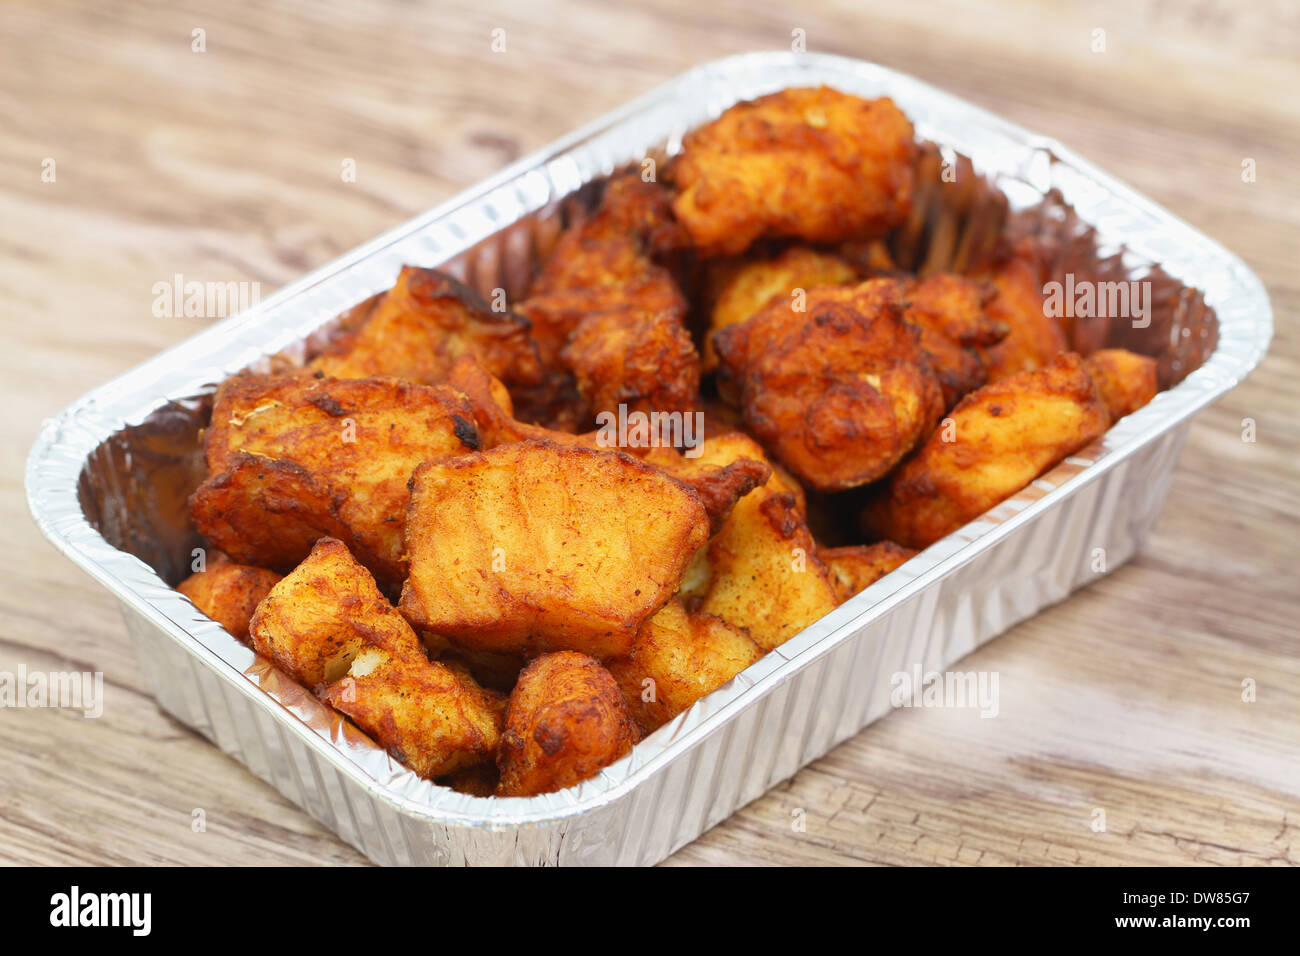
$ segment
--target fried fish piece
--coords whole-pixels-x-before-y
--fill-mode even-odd
[[[987,371],[979,349],[993,346],[1004,339],[1010,331],[1005,324],[989,316],[985,309],[997,294],[996,288],[989,282],[951,274],[938,274],[907,283],[904,289],[904,321],[918,330],[920,347],[939,381],[945,410],[953,407],[961,397],[986,383]]]
[[[533,321],[532,334],[544,364],[552,365],[581,318],[603,307],[634,304],[649,312],[686,308],[684,297],[669,273],[654,262],[655,254],[681,244],[680,231],[672,219],[667,192],[660,186],[629,175],[610,179],[597,210],[569,225],[541,267],[520,310]]]
[[[223,471],[210,475],[189,498],[191,520],[206,540],[229,554],[237,563],[262,565],[286,574],[301,562],[320,538],[331,537],[345,541],[365,565],[385,579],[401,575],[398,566],[384,562],[376,552],[367,552],[338,513],[344,496],[329,479],[317,476],[295,462],[237,451],[230,456]]]
[[[504,716],[504,696],[479,687],[467,676],[427,659],[418,636],[379,590],[371,574],[354,559],[342,542],[327,537],[318,541],[306,560],[273,587],[254,613],[250,628],[254,649],[348,717],[397,758],[422,776],[433,777],[493,759]]]
[[[739,254],[759,237],[797,237],[816,243],[875,237],[902,223],[910,210],[917,152],[912,125],[889,98],[867,100],[824,87],[809,89],[790,89],[732,106],[715,121],[688,134],[668,174],[680,190],[672,209],[699,251],[705,256]]]
[[[720,329],[713,340],[720,360],[718,385],[723,395],[743,409],[745,426],[802,481],[818,491],[844,490],[866,484],[884,475],[933,428],[944,410],[942,390],[919,345],[917,333],[903,321],[903,282],[876,278],[854,286],[813,288],[805,296],[806,311],[796,311],[792,302],[778,302],[742,322]]]
[[[1043,271],[1033,247],[1022,243],[988,277],[997,289],[997,295],[986,307],[988,317],[1004,324],[1010,331],[1000,343],[981,349],[989,382],[996,382],[1021,372],[1043,367],[1068,348],[1067,338],[1057,320],[1048,315],[1044,306]]]
[[[495,759],[504,724],[506,695],[478,686],[468,675],[418,654],[399,654],[370,643],[355,655],[345,677],[323,689],[321,698],[351,719],[389,753],[424,779],[433,779],[488,764]]]
[[[832,583],[839,601],[844,602],[901,565],[915,555],[916,551],[886,540],[869,545],[849,546],[819,550],[818,555],[830,571]]]
[[[745,632],[765,651],[777,646],[835,608],[838,604],[828,571],[816,554],[815,545],[800,506],[801,495],[788,477],[775,468],[765,483],[740,499],[708,544],[706,582],[696,610],[716,617]],[[705,440],[699,462],[707,466],[724,466],[744,458],[764,460],[763,451],[750,437],[738,432]]]
[[[716,289],[708,319],[703,367],[707,373],[718,366],[718,355],[714,350],[714,332],[742,322],[780,300],[792,298],[800,290],[806,291],[822,285],[849,285],[858,280],[858,273],[850,264],[839,256],[817,251],[806,246],[791,246],[774,259],[742,260],[715,264],[713,281]]]
[[[264,568],[234,563],[221,551],[210,556],[204,569],[193,574],[177,585],[177,590],[187,596],[200,611],[221,625],[233,636],[245,643],[249,643],[249,621],[257,606],[281,578],[279,574]]]
[[[605,662],[606,667],[618,683],[631,712],[642,731],[647,735],[691,706],[694,702],[722,685],[763,656],[764,652],[745,632],[707,614],[689,613],[679,600],[674,599],[642,625],[629,654]]]
[[[631,175],[610,180],[598,211],[568,229],[542,267],[528,298],[518,308],[532,322],[532,336],[546,365],[560,363],[572,372],[577,390],[593,413],[616,412],[621,404],[630,410],[674,412],[691,410],[698,398],[700,361],[684,324],[687,302],[668,271],[653,261],[654,250],[671,245],[674,228],[663,188]]]
[[[625,653],[642,621],[663,606],[676,589],[691,558],[707,540],[709,523],[705,506],[693,491],[656,469],[624,453],[529,440],[418,468],[415,473],[405,536],[411,569],[401,597],[401,610],[416,627],[439,634],[468,649],[508,653],[576,649],[600,658]]]
[[[694,456],[691,447],[684,454],[664,443],[622,448],[618,445],[616,428],[613,437],[604,429],[577,435],[559,432],[514,420],[510,397],[501,383],[471,357],[465,357],[453,368],[449,382],[463,391],[469,399],[485,450],[503,444],[531,440],[540,440],[595,449],[620,448],[663,471],[692,489],[704,504],[713,528],[728,514],[735,501],[766,480],[771,469],[765,461],[742,458],[722,466],[703,465]],[[688,444],[695,444],[703,440],[703,436],[692,432]]]
[[[689,414],[699,403],[700,368],[697,351],[677,309],[651,312],[635,307],[600,308],[579,323],[561,353],[561,360],[572,370],[580,393],[594,413],[618,414],[621,406],[628,412]]]
[[[644,275],[656,256],[672,252],[685,244],[686,239],[672,215],[670,194],[659,184],[642,181],[638,175],[629,174],[609,179],[597,210],[572,224],[562,235],[555,249],[543,263],[530,290],[530,296],[546,295],[563,290],[617,286]]]
[[[712,371],[718,363],[712,340],[717,330],[741,322],[777,301],[790,299],[797,291],[824,285],[846,285],[856,282],[857,272],[847,261],[836,255],[817,251],[804,246],[792,246],[773,259],[720,263],[714,267],[714,281],[718,287],[710,313],[710,327],[706,335],[702,365],[705,371]]]
[[[462,354],[473,354],[498,377],[509,384],[530,385],[541,382],[542,366],[530,337],[528,321],[508,311],[493,311],[473,289],[439,270],[403,265],[394,286],[379,299],[368,319],[357,329],[347,332],[307,365],[309,369],[337,379],[388,376],[431,385],[442,381],[455,360]]]
[[[347,380],[241,375],[227,380],[217,391],[211,424],[204,436],[210,476],[191,497],[191,512],[200,533],[238,560],[286,572],[303,558],[317,538],[326,534],[342,539],[385,584],[403,578],[402,540],[411,475],[418,464],[478,449],[480,441],[469,399],[447,385],[425,386],[389,378]]]
[[[680,322],[686,311],[686,300],[670,273],[642,258],[639,270],[624,278],[612,272],[607,283],[569,288],[560,288],[547,292],[533,292],[516,307],[531,323],[533,337],[543,362],[549,367],[570,368],[562,353],[571,336],[585,319],[611,312],[625,320],[632,316],[666,314],[677,316]],[[553,256],[565,253],[563,245]],[[621,247],[632,243],[611,242]]]
[[[597,660],[577,652],[565,651],[541,655],[525,667],[509,699],[506,723],[497,758],[500,780],[496,793],[502,797],[527,796],[558,791],[584,780],[628,753],[641,736],[616,681]]]
[[[1149,403],[1158,391],[1157,364],[1155,359],[1122,349],[1102,349],[1085,358],[1084,366],[1107,406],[1112,422],[1125,417]]]
[[[676,450],[660,446],[644,451],[641,458],[693,489],[704,504],[709,515],[711,531],[716,532],[731,512],[736,502],[769,480],[773,469],[764,459],[743,457],[720,464],[706,462],[697,457],[679,454]]]
[[[486,451],[499,445],[532,439],[554,439],[561,442],[568,433],[557,432],[542,426],[516,420],[512,397],[505,385],[471,356],[464,356],[452,366],[446,384],[459,390],[468,400],[480,441],[480,450]]]
[[[978,516],[1021,489],[1065,457],[1077,451],[1104,433],[1110,424],[1110,415],[1078,355],[1064,352],[1046,366],[991,383],[964,397],[952,411],[952,429],[939,429],[890,478],[882,492],[866,507],[864,526],[906,547],[924,548]]]
[[[379,590],[371,573],[358,563],[342,541],[326,537],[317,541],[307,558],[273,587],[254,612],[249,628],[255,650],[313,692],[343,677],[362,648],[375,645],[399,656],[425,656],[419,638]]]

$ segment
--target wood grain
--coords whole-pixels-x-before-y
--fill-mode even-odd
[[[200,329],[205,320],[154,317],[152,285],[178,274],[204,281],[260,281],[263,295],[496,170],[505,163],[702,60],[750,49],[789,48],[793,29],[805,30],[808,48],[858,56],[912,73],[1069,145],[1237,251],[1268,284],[1278,321],[1272,352],[1250,380],[1196,419],[1157,533],[1137,560],[990,644],[962,667],[1000,673],[1001,716],[983,721],[972,711],[906,710],[882,720],[673,856],[671,864],[1300,863],[1300,659],[1296,568],[1300,537],[1300,353],[1295,316],[1300,303],[1300,116],[1297,7],[1285,2],[905,4],[878,2],[789,7],[659,0],[634,7],[582,0],[553,4],[368,2],[192,3],[13,0],[0,7],[0,293],[5,344],[0,356],[5,413],[0,419],[0,668],[102,670],[107,684],[104,716],[93,721],[59,710],[0,710],[0,861],[11,863],[361,864],[365,860],[206,742],[162,715],[147,694],[111,597],[43,542],[27,516],[21,471],[40,423],[83,392]],[[1257,681],[1257,702],[1241,702],[1242,679]],[[491,52],[491,30],[505,29],[506,52]],[[1244,418],[1256,421],[1258,441],[1241,441]],[[193,809],[206,811],[207,832],[191,831]],[[1257,182],[1241,182],[1245,158],[1256,160]],[[1094,808],[1106,811],[1106,833],[1090,829]],[[206,53],[191,51],[193,29],[205,30]],[[1094,29],[1105,30],[1106,52],[1091,52]],[[42,182],[44,159],[55,159],[56,181]],[[339,175],[345,159],[356,161],[356,183]]]

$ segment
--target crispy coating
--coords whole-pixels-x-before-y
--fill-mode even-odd
[[[742,262],[719,263],[714,270],[718,287],[710,315],[710,327],[706,335],[702,367],[709,372],[717,366],[717,359],[712,340],[716,330],[741,322],[779,300],[789,300],[797,289],[807,289],[824,285],[843,285],[854,283],[858,273],[848,262],[836,255],[821,252],[802,246],[792,246],[773,259]]]
[[[682,320],[682,312],[677,309],[649,312],[637,307],[618,307],[599,310],[579,321],[560,357],[573,372],[580,393],[594,413],[617,414],[621,405],[629,412],[690,413],[699,402],[700,366],[695,346]]]
[[[593,658],[570,650],[539,656],[523,670],[509,700],[506,723],[497,758],[500,779],[497,796],[528,796],[557,791],[578,783],[628,753],[641,736],[614,678]]]
[[[992,346],[1004,339],[1009,331],[1005,324],[989,317],[985,309],[997,293],[992,283],[950,274],[938,274],[906,284],[905,291],[904,321],[918,330],[920,347],[939,381],[945,410],[953,407],[961,397],[986,383],[987,373],[979,348]]]
[[[792,236],[815,242],[831,242],[880,235],[903,222],[910,208],[917,151],[911,124],[890,99],[866,100],[824,87],[813,89],[790,89],[733,106],[712,123],[690,133],[668,175],[681,190],[672,208],[702,255],[738,255],[759,237]]]
[[[597,211],[575,223],[562,235],[556,248],[542,265],[530,291],[530,295],[545,295],[564,290],[616,286],[642,276],[656,254],[668,252],[684,244],[685,240],[671,213],[671,196],[659,184],[643,182],[637,175],[624,175],[608,181]]]
[[[626,318],[634,315],[668,313],[680,317],[685,314],[686,302],[676,283],[667,271],[643,258],[639,260],[641,269],[624,279],[612,272],[607,283],[571,288],[560,288],[544,293],[535,292],[518,304],[518,310],[530,320],[537,349],[548,367],[569,368],[561,355],[571,335],[585,319],[610,311]],[[553,257],[564,254],[565,248],[562,244]]]
[[[394,756],[422,776],[433,777],[493,759],[504,716],[504,695],[478,687],[469,676],[427,659],[418,637],[382,594],[369,572],[353,558],[344,544],[336,539],[321,538],[301,565],[274,586],[255,611],[250,627],[254,649],[348,717]]]
[[[526,440],[553,438],[560,442],[567,433],[559,433],[541,426],[517,420],[511,396],[507,388],[472,356],[464,356],[450,369],[447,384],[459,390],[468,400],[480,441],[480,449],[485,451],[499,445]]]
[[[893,474],[881,494],[868,505],[864,523],[880,534],[909,548],[923,548],[973,519],[1016,492],[1061,460],[1102,435],[1111,423],[1108,411],[1077,355],[1063,352],[1049,365],[992,383],[966,396],[951,413],[953,428],[936,430],[916,454]]]
[[[695,701],[728,681],[763,655],[764,651],[744,632],[711,615],[688,612],[679,600],[673,600],[643,624],[628,655],[606,661],[606,667],[618,683],[631,712],[642,731],[648,734],[691,706]]]
[[[703,450],[698,457],[679,454],[676,450],[660,446],[645,450],[641,456],[643,460],[668,474],[693,489],[703,502],[710,517],[711,531],[716,532],[731,512],[736,502],[768,481],[772,473],[772,467],[762,458],[740,457],[722,464],[703,461]]]
[[[663,606],[676,589],[691,558],[708,538],[707,510],[694,492],[656,469],[620,452],[531,441],[506,445],[439,464],[427,464],[416,470],[406,532],[411,571],[401,598],[402,612],[419,628],[444,635],[462,647],[483,651],[530,652],[574,648],[601,658],[625,653],[642,621]]]
[[[688,303],[670,274],[651,259],[655,251],[676,243],[665,190],[631,175],[610,181],[598,211],[568,229],[544,264],[527,299],[518,308],[532,322],[532,336],[546,365],[560,364],[571,371],[578,392],[592,413],[616,412],[621,403],[633,411],[689,411],[698,401],[699,359],[683,321]],[[562,382],[552,381],[551,389],[562,388]]]
[[[820,491],[843,490],[868,483],[884,475],[932,429],[944,410],[941,388],[920,348],[916,332],[902,320],[904,283],[877,278],[854,286],[813,288],[806,293],[806,311],[796,311],[794,302],[778,302],[745,321],[720,330],[713,339],[719,356],[719,390],[743,409],[745,424],[801,481]]]
[[[356,654],[345,677],[322,690],[321,698],[346,715],[394,757],[423,778],[433,779],[493,761],[504,725],[505,695],[479,687],[467,674],[428,659],[421,654],[400,654],[370,643]]]
[[[239,451],[231,455],[224,471],[209,476],[190,497],[189,506],[192,522],[208,541],[228,553],[236,562],[268,567],[284,573],[293,569],[322,537],[332,537],[345,541],[367,567],[373,567],[383,577],[400,573],[396,567],[385,565],[377,553],[367,553],[338,513],[342,495],[328,479],[317,477],[297,463]]]
[[[480,447],[470,400],[456,389],[443,385],[429,387],[387,378],[340,380],[295,376],[271,378],[243,374],[227,380],[218,391],[204,443],[211,475],[192,497],[191,509],[197,528],[212,542],[241,561],[286,571],[303,558],[316,538],[326,534],[341,538],[386,583],[400,580],[403,576],[402,539],[411,474],[421,461],[442,459]]]
[[[249,625],[254,649],[307,688],[317,690],[342,678],[363,646],[376,646],[396,656],[425,658],[419,638],[379,590],[370,572],[356,561],[341,540],[322,537],[301,564],[274,586],[257,608]]]
[[[746,632],[764,651],[776,647],[833,609],[838,604],[827,569],[819,559],[800,504],[801,497],[793,492],[788,478],[775,469],[765,484],[741,498],[708,544],[707,586],[697,609]],[[763,460],[762,448],[741,432],[706,440],[700,462],[705,465],[725,465],[742,458]]]
[[[233,636],[245,643],[249,643],[249,622],[255,609],[282,576],[267,569],[232,562],[224,553],[218,552],[211,556],[204,570],[194,573],[179,584],[176,589],[186,595],[200,611],[221,625]]]
[[[599,207],[590,215],[579,219],[563,232],[556,247],[543,263],[531,287],[528,301],[533,303],[557,293],[591,289],[608,302],[609,291],[645,280],[648,284],[641,293],[627,293],[623,298],[640,302],[642,294],[649,296],[648,311],[685,305],[680,292],[670,278],[661,282],[668,274],[653,263],[654,254],[680,244],[676,224],[672,221],[668,194],[657,184],[641,182],[637,176],[627,175],[608,182]],[[533,327],[533,337],[537,339],[544,361],[555,357],[580,317],[603,300],[596,297],[567,317],[567,327]]]
[[[529,334],[528,322],[513,313],[493,311],[472,289],[443,272],[408,265],[402,268],[395,284],[378,302],[369,318],[357,329],[344,334],[307,367],[334,378],[366,378],[374,376],[389,376],[425,384],[442,382],[454,361],[462,354],[473,354],[499,378],[510,384],[535,384],[541,381],[541,364]]]
[[[861,545],[819,550],[818,555],[830,571],[832,582],[839,602],[846,601],[914,556],[917,552],[888,540],[869,545]]]
[[[1155,359],[1122,349],[1103,349],[1092,354],[1084,362],[1085,369],[1092,379],[1108,409],[1113,422],[1147,405],[1158,391],[1157,366]]]
[[[989,278],[997,289],[997,296],[986,306],[989,318],[1006,325],[1009,331],[1001,342],[981,350],[987,370],[988,382],[996,382],[1023,371],[1039,368],[1047,364],[1068,347],[1066,336],[1058,322],[1047,314],[1044,307],[1043,278],[1037,258],[1028,247],[1021,247],[993,271]]]
[[[503,386],[472,358],[466,357],[453,368],[449,382],[462,390],[468,397],[485,449],[512,442],[540,440],[595,449],[616,447],[601,430],[577,435],[559,432],[514,420],[509,397]],[[766,481],[771,469],[765,461],[742,458],[721,466],[701,464],[688,448],[685,454],[663,443],[646,447],[630,447],[622,449],[661,470],[687,486],[699,496],[709,516],[711,527],[715,529],[738,499]],[[701,441],[703,436],[695,436],[691,442]]]

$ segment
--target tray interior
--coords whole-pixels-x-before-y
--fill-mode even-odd
[[[923,145],[912,217],[889,238],[891,252],[900,266],[923,275],[960,270],[993,260],[1007,246],[1026,239],[1038,244],[1049,264],[1049,282],[1148,282],[1150,295],[1150,323],[1138,328],[1131,320],[1097,317],[1075,320],[1071,346],[1085,355],[1105,346],[1125,348],[1157,358],[1161,390],[1174,386],[1212,355],[1218,339],[1218,320],[1202,294],[1121,246],[1107,246],[1054,188],[1044,193],[1025,180],[1006,175],[980,176],[969,158],[926,141]],[[93,449],[82,469],[77,490],[84,515],[111,545],[144,561],[173,587],[189,573],[192,550],[204,544],[189,522],[186,500],[205,477],[200,435],[210,416],[214,381],[196,393],[160,406],[141,423],[115,432]],[[489,297],[495,288],[505,288],[511,301],[525,294],[534,270],[577,211],[598,203],[606,178],[600,178],[509,225],[451,260],[415,264],[442,267]],[[335,333],[363,319],[376,297],[371,296],[338,315],[321,315],[319,328],[293,348],[260,358],[251,366],[264,370],[298,364],[318,352]],[[956,182],[943,181],[943,163],[956,164]]]

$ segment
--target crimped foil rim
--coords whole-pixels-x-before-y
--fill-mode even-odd
[[[1064,147],[907,75],[867,62],[826,54],[757,52],[704,63],[532,154],[480,184],[313,272],[239,315],[226,319],[83,396],[43,428],[29,456],[26,477],[29,505],[41,531],[77,564],[249,697],[272,708],[283,725],[370,793],[407,813],[450,825],[498,829],[551,825],[618,800],[726,724],[730,715],[770,693],[888,610],[975,557],[1236,385],[1261,359],[1272,336],[1272,311],[1261,282],[1234,254]],[[478,798],[420,780],[305,692],[273,698],[245,674],[265,674],[270,667],[197,610],[142,561],[111,546],[85,518],[77,495],[80,472],[92,450],[113,433],[267,355],[294,345],[337,313],[385,287],[380,279],[348,285],[346,273],[363,265],[376,277],[375,261],[421,252],[435,264],[457,255],[515,220],[486,216],[486,210],[505,204],[527,214],[666,139],[671,152],[680,140],[680,118],[704,104],[711,116],[739,100],[786,87],[824,83],[855,93],[892,96],[915,123],[917,134],[970,156],[978,169],[1015,174],[1039,186],[1058,186],[1104,239],[1161,264],[1172,276],[1200,289],[1220,320],[1218,346],[1201,367],[1138,412],[1118,422],[1106,435],[982,517],[951,534],[806,629],[636,746],[632,753],[586,782],[557,793],[525,798]],[[649,117],[674,133],[637,140]],[[327,294],[330,283],[347,287],[348,302]],[[261,336],[258,345],[238,345],[252,330]],[[1100,204],[1107,214],[1093,221],[1087,207]],[[292,321],[273,329],[273,319],[287,312]],[[328,733],[309,727],[326,715]]]

